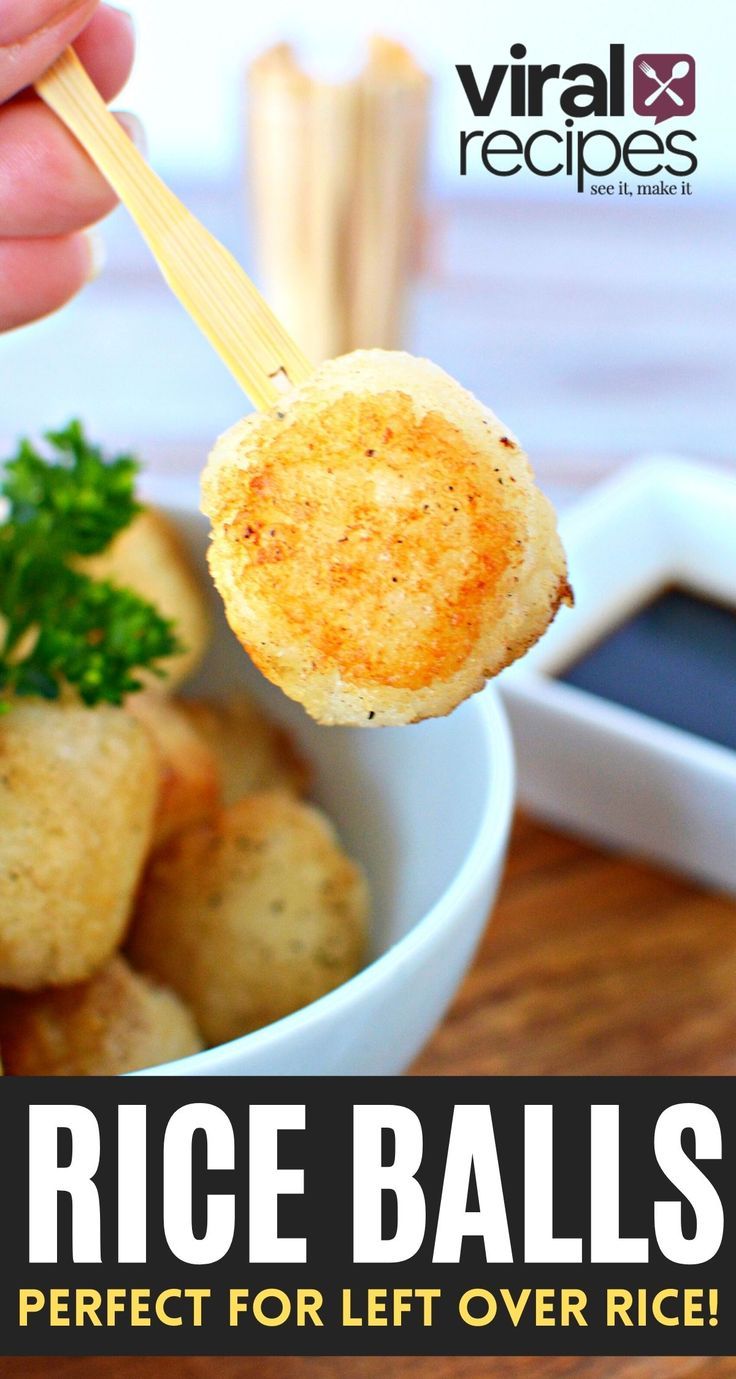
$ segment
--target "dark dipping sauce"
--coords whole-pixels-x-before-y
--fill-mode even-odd
[[[558,672],[557,678],[576,687],[729,748],[736,749],[736,610],[678,588],[668,589],[599,641],[568,667]]]

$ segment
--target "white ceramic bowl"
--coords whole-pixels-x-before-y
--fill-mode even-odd
[[[187,485],[148,483],[145,496],[165,508],[185,540],[211,598],[214,633],[211,653],[191,687],[193,693],[223,694],[241,683],[293,732],[316,768],[316,798],[335,822],[347,850],[361,861],[368,875],[373,904],[369,962],[359,974],[319,1000],[262,1029],[187,1059],[146,1071],[150,1074],[392,1074],[404,1071],[440,1021],[476,949],[496,893],[507,842],[514,795],[512,747],[504,711],[494,690],[484,691],[447,718],[405,728],[360,730],[319,727],[256,671],[228,629],[205,568],[207,525],[196,509],[196,496]]]

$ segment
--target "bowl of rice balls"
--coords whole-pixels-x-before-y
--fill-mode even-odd
[[[513,806],[513,758],[507,722],[495,690],[482,681],[536,638],[566,594],[564,560],[541,497],[528,526],[522,506],[531,491],[525,457],[501,426],[476,440],[498,453],[492,481],[507,507],[490,523],[481,484],[457,494],[436,457],[421,483],[447,494],[436,514],[419,505],[424,544],[383,569],[370,514],[348,524],[344,511],[329,509],[339,558],[324,581],[319,548],[311,541],[306,585],[280,567],[299,536],[293,501],[287,502],[236,433],[232,475],[218,452],[201,516],[197,487],[177,480],[137,482],[136,463],[127,455],[108,461],[74,424],[49,436],[50,457],[26,441],[3,471],[0,522],[0,1048],[4,1074],[395,1074],[407,1068],[445,1013],[485,928],[503,864]],[[434,644],[424,611],[436,554],[429,518],[459,540],[461,502],[466,502],[483,562],[474,590],[498,589],[496,612],[469,605],[484,642],[477,656],[460,627],[466,576],[440,551],[439,574],[455,580],[449,651]],[[402,688],[401,652],[389,629],[390,661],[371,639],[373,584],[389,578],[391,618],[423,629],[422,664],[445,667],[448,693],[414,701]],[[345,619],[338,640],[323,638],[322,672],[311,679],[317,710],[309,717],[294,688],[321,655],[312,628],[323,614],[308,581],[320,581]],[[386,472],[392,511],[408,487],[397,458]],[[340,656],[359,661],[366,654],[359,690],[347,692]],[[279,610],[258,650],[259,606],[278,596]],[[246,522],[233,495],[235,483],[249,486],[252,519]],[[356,571],[365,582],[366,598],[339,600]],[[308,530],[311,484],[305,485],[301,519]],[[374,422],[361,411],[353,420],[362,437]],[[388,446],[403,420],[381,430]],[[398,577],[407,580],[406,602],[395,593]]]

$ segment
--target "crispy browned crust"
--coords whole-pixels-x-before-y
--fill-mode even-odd
[[[115,956],[88,983],[26,995],[3,995],[0,999],[0,1036],[6,1073],[24,1075],[108,1075],[124,1073],[187,1056],[202,1049],[202,1041],[189,1010],[176,994],[133,972],[123,958]]]
[[[357,724],[406,722],[448,712],[540,637],[554,612],[557,589],[567,575],[550,505],[535,487],[528,462],[518,444],[491,413],[432,364],[403,355],[366,350],[322,366],[313,378],[272,411],[245,420],[219,440],[203,478],[203,505],[213,524],[210,566],[234,631],[262,671],[321,721]]]
[[[211,747],[192,722],[183,703],[155,691],[146,691],[129,696],[126,708],[150,733],[156,749],[159,766],[159,792],[152,847],[159,847],[178,830],[212,814],[221,802],[222,778],[219,764]]]
[[[366,885],[359,869],[341,850],[329,821],[316,809],[283,792],[275,791],[248,796],[208,822],[179,833],[153,859],[146,874],[129,943],[132,963],[178,991],[191,1007],[208,1042],[217,1043],[269,1023],[332,989],[354,973],[363,956],[368,906]]]
[[[141,679],[154,688],[172,691],[191,675],[201,661],[210,639],[210,622],[203,591],[191,567],[177,531],[162,513],[150,507],[143,510],[104,553],[85,562],[85,566],[97,577],[109,579],[136,592],[153,604],[161,614],[173,620],[183,650],[161,663],[164,678],[145,671]]]
[[[241,691],[223,701],[183,700],[180,705],[192,728],[200,737],[214,757],[222,784],[222,799],[224,804],[232,804],[250,793],[277,788],[288,789],[299,795],[305,794],[310,785],[312,773],[309,764],[299,750],[290,734],[264,714],[250,697]]]
[[[29,701],[16,703],[0,722],[0,985],[29,991],[48,985],[66,985],[85,979],[105,962],[120,942],[129,917],[137,884],[151,843],[159,777],[155,750],[146,729],[121,708]]]

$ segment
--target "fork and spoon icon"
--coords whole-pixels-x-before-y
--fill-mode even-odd
[[[690,69],[690,63],[686,58],[674,64],[669,78],[663,80],[652,66],[643,59],[639,64],[639,69],[646,75],[657,83],[656,89],[647,97],[644,103],[647,107],[651,105],[665,92],[672,102],[679,106],[683,106],[684,102],[679,93],[671,88],[671,83],[686,76]]]

